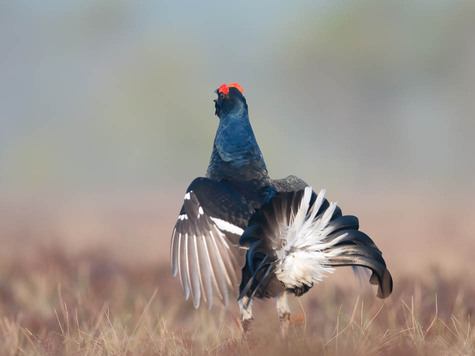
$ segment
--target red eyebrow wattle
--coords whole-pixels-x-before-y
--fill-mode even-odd
[[[237,83],[231,83],[227,86],[229,87],[233,87],[237,89],[241,92],[242,95],[243,93],[243,89],[241,85]]]
[[[218,92],[218,93],[222,93],[226,95],[227,94],[229,93],[229,87],[225,84],[223,84],[219,87]]]

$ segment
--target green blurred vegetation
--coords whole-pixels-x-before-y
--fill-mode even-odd
[[[109,2],[105,1],[65,2],[46,1],[34,5],[20,1],[0,4],[0,191],[93,190],[120,187],[131,189],[172,185],[185,186],[192,178],[205,172],[217,123],[212,102],[214,89],[224,82],[237,81],[243,85],[250,109],[251,119],[271,174],[276,177],[294,173],[319,186],[343,185],[356,188],[362,184],[379,184],[390,187],[400,183],[428,185],[435,188],[459,186],[473,188],[474,167],[471,156],[475,149],[474,135],[475,44],[473,40],[475,5],[469,2],[374,2],[308,2],[257,4],[246,1],[235,4],[198,4],[188,1],[177,3]]]

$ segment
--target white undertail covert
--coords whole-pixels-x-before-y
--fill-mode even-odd
[[[339,237],[328,243],[324,242],[327,235],[326,228],[332,217],[337,205],[336,203],[331,203],[327,210],[317,218],[315,218],[324,201],[325,189],[320,191],[314,204],[310,207],[310,203],[313,191],[311,187],[306,187],[298,210],[294,212],[289,226],[284,227],[284,232],[281,238],[283,242],[280,249],[276,252],[278,259],[275,272],[278,279],[283,282],[286,288],[294,288],[306,285],[310,286],[321,281],[324,276],[335,271],[329,266],[328,259],[338,254],[338,250],[329,251],[325,252],[325,249],[336,244],[346,233]]]

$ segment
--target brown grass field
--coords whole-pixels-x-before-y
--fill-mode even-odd
[[[151,192],[117,197],[113,194],[100,196],[39,199],[3,196],[0,205],[0,355],[223,355],[257,354],[394,355],[404,354],[441,355],[473,355],[475,351],[474,311],[475,291],[473,257],[475,250],[475,215],[464,195],[445,197],[429,192],[398,195],[385,194],[341,193],[342,211],[359,216],[363,230],[373,237],[382,250],[394,279],[395,288],[391,297],[383,301],[375,297],[375,289],[357,281],[350,268],[339,270],[298,300],[291,300],[294,330],[286,341],[279,338],[279,324],[273,300],[255,302],[253,338],[250,342],[242,342],[237,303],[225,308],[216,303],[210,312],[203,306],[197,311],[182,297],[178,281],[172,277],[168,258],[169,240],[183,192],[177,189],[167,192]]]

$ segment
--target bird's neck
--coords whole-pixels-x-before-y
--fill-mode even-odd
[[[243,181],[255,181],[260,182],[268,179],[268,175],[265,163],[261,152],[256,140],[247,115],[244,115],[238,118],[227,118],[221,119],[216,135],[210,162],[207,173],[208,177],[216,180]]]

